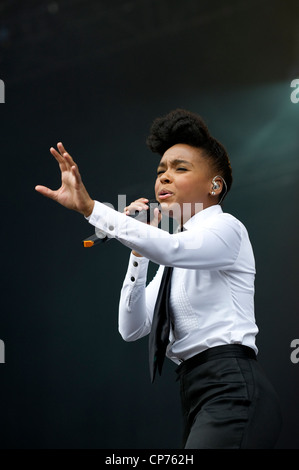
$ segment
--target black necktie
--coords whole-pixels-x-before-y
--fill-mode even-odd
[[[171,267],[165,267],[162,278],[161,283],[156,302],[154,311],[151,331],[149,337],[149,350],[150,372],[152,384],[154,381],[157,367],[161,376],[161,373],[167,347],[169,340],[170,324],[169,301],[171,277],[173,268]]]

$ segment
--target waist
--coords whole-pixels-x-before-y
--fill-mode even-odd
[[[225,358],[236,358],[251,359],[256,360],[256,355],[255,351],[251,348],[247,346],[240,344],[227,344],[213,347],[205,350],[188,359],[184,361],[177,367],[176,371],[178,375],[178,379],[182,374],[184,374],[191,370],[195,367],[205,363],[209,361],[214,360]]]

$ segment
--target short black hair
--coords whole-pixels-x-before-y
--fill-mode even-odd
[[[211,136],[207,126],[201,116],[192,112],[182,109],[177,109],[170,112],[165,116],[156,118],[153,122],[146,143],[152,152],[157,153],[162,156],[172,146],[178,144],[186,144],[204,150],[204,154],[211,162],[215,171],[215,175],[221,175],[225,181],[227,188],[224,188],[220,196],[221,201],[226,196],[225,192],[230,190],[232,183],[232,170],[228,154],[223,145]]]

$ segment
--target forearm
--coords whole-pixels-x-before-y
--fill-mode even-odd
[[[223,214],[216,219],[213,219],[212,225],[203,227],[197,226],[195,230],[191,228],[181,233],[175,234],[170,234],[164,230],[139,222],[96,201],[94,209],[89,219],[90,223],[107,233],[107,236],[115,238],[135,252],[160,265],[178,267],[189,269],[224,269],[233,265],[239,253],[241,236],[239,222]]]
[[[128,268],[122,288],[120,296],[119,309],[119,331],[123,339],[127,341],[133,341],[142,337],[149,333],[150,329],[150,321],[147,313],[146,300],[146,282],[147,270],[149,261],[145,258],[135,257],[132,253],[129,260]]]

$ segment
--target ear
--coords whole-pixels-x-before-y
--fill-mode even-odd
[[[215,176],[212,180],[211,195],[214,196],[220,195],[222,191],[223,187],[223,180],[221,176]]]

